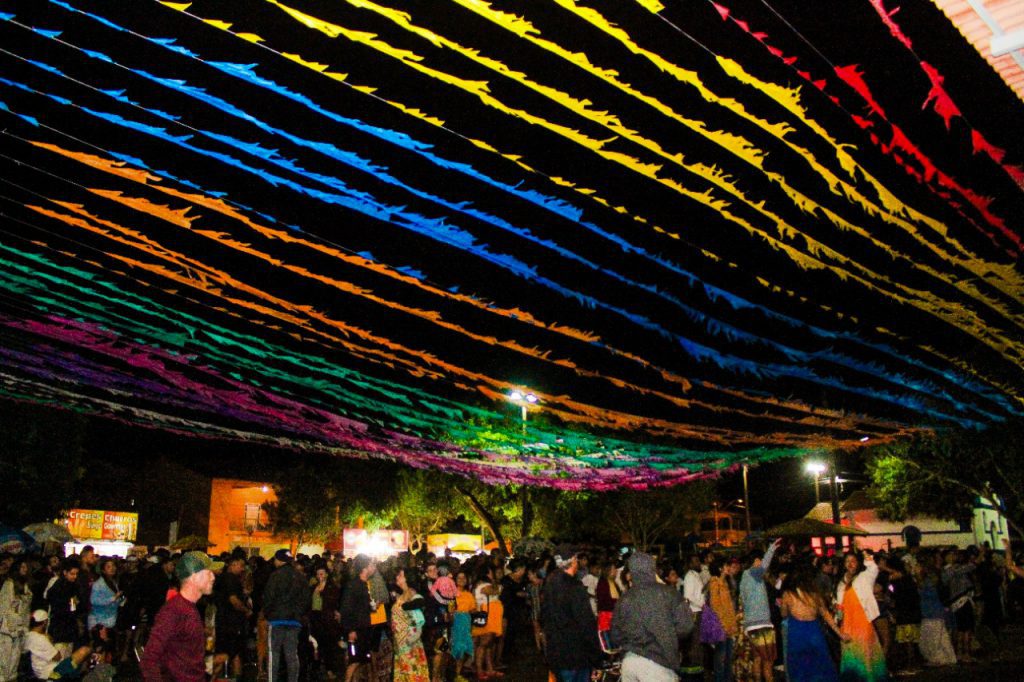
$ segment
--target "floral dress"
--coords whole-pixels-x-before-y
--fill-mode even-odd
[[[29,628],[31,592],[20,586],[15,590],[15,580],[7,579],[0,590],[0,680],[12,680],[17,678],[18,666],[22,650],[24,637]]]
[[[394,682],[430,682],[426,657],[421,638],[425,618],[421,609],[407,611],[401,607],[406,603],[420,597],[414,593],[410,597],[400,596],[395,602],[392,609],[392,630],[394,637]]]

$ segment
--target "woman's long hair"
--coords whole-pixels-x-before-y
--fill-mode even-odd
[[[115,578],[111,578],[107,576],[103,569],[107,564],[114,564],[115,568],[117,567],[117,562],[112,558],[106,558],[100,562],[100,574],[102,579],[110,591],[115,594],[119,591],[117,582]]]

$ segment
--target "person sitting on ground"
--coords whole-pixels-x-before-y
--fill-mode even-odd
[[[83,646],[76,649],[68,656],[63,656],[47,634],[48,616],[46,610],[38,609],[32,613],[30,629],[24,640],[24,650],[30,654],[32,670],[36,678],[42,680],[76,679],[82,676],[84,667],[92,652],[90,646]]]

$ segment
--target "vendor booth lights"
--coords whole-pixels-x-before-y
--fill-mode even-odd
[[[77,541],[65,543],[64,548],[65,556],[70,556],[73,554],[81,554],[82,549],[87,546],[92,546],[97,555],[104,557],[114,556],[126,559],[134,546],[134,542],[120,541]]]
[[[408,550],[408,531],[384,529],[373,531],[357,528],[345,528],[343,532],[343,553],[346,558],[351,558],[361,553],[378,559],[389,557]]]
[[[67,518],[57,522],[65,524],[74,539],[64,544],[65,554],[80,553],[85,546],[92,546],[98,555],[126,557],[133,546],[136,538],[138,525],[138,514],[133,512],[76,509],[68,510]]]

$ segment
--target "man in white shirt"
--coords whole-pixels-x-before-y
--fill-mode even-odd
[[[27,633],[24,642],[24,650],[30,653],[33,673],[37,679],[43,680],[60,679],[75,679],[81,677],[85,663],[93,651],[86,645],[77,649],[68,657],[62,657],[47,633],[48,615],[45,610],[39,609],[32,613],[29,633]]]
[[[705,583],[702,573],[701,557],[692,554],[689,558],[688,569],[682,581],[682,588],[683,596],[689,607],[694,621],[694,628],[690,635],[689,642],[683,646],[683,660],[682,667],[683,679],[698,679],[703,680],[704,672],[704,650],[700,640],[700,625],[701,617],[705,604]]]
[[[599,581],[598,575],[591,572],[589,562],[589,557],[585,554],[580,554],[578,557],[580,571],[581,581],[586,589],[590,599],[590,603],[595,616],[597,615],[596,588]]]

